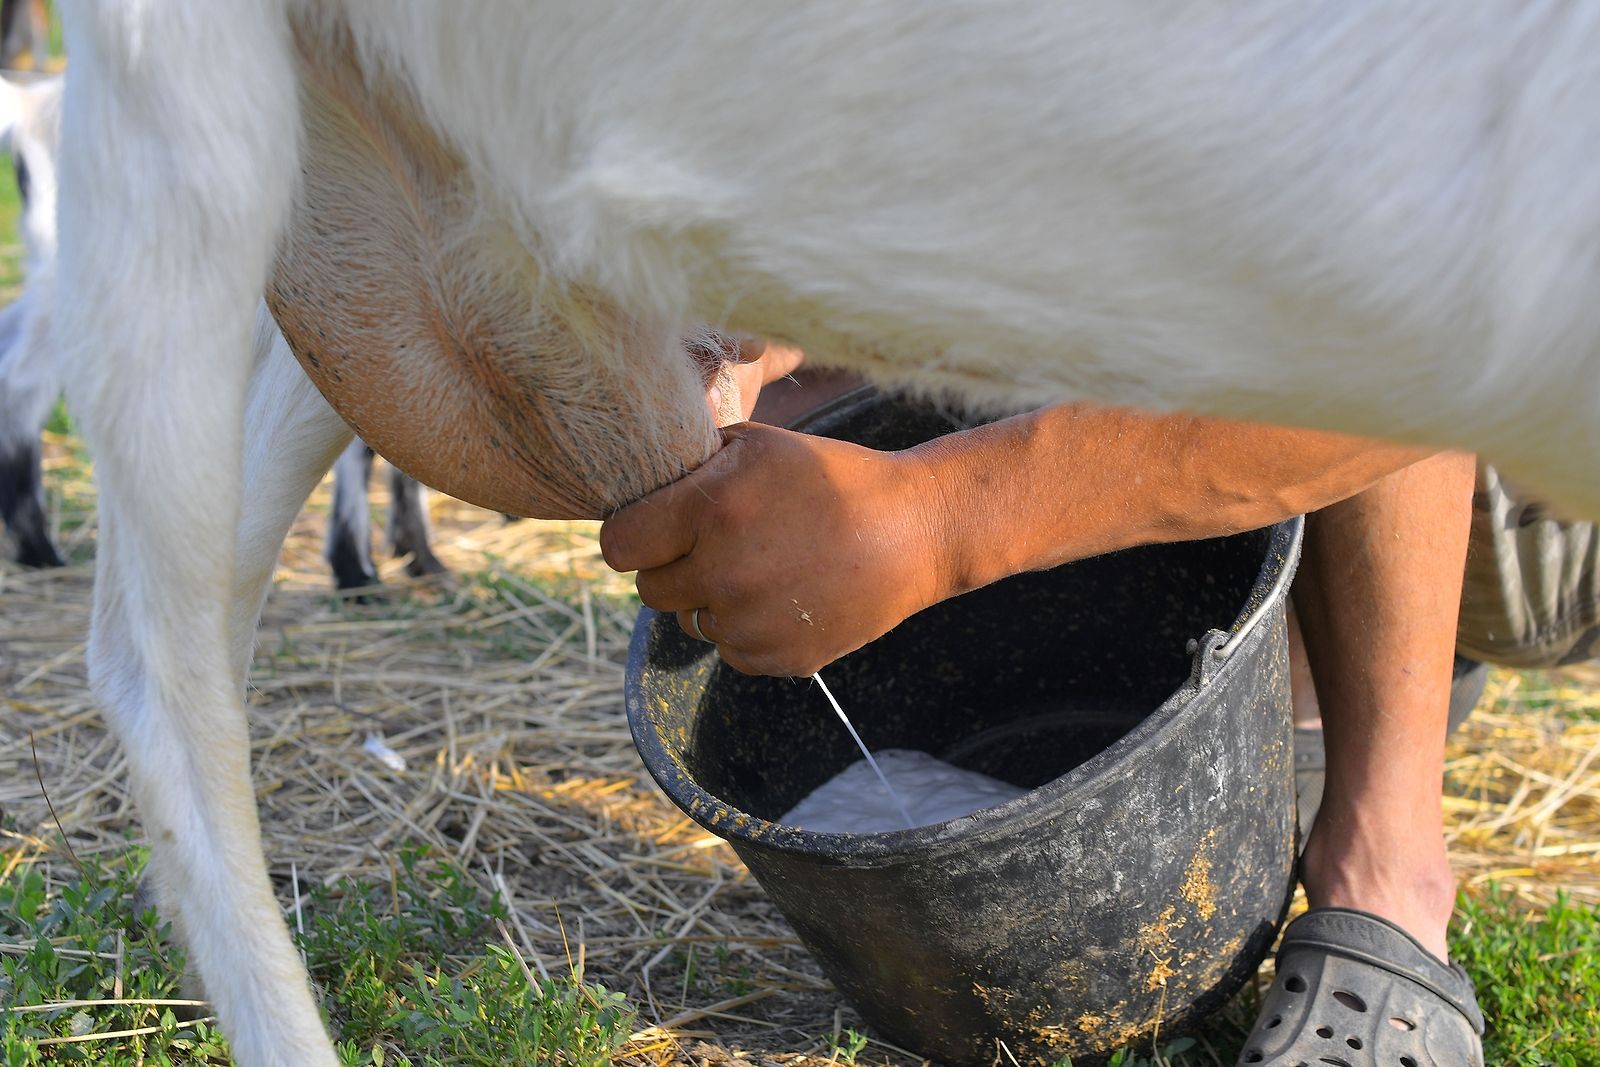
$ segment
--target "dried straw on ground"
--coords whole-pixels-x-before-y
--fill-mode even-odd
[[[1591,905],[1600,901],[1600,756],[1600,669],[1588,664],[1559,674],[1497,672],[1476,711],[1448,752],[1445,818],[1453,865],[1468,889],[1494,881],[1535,905],[1548,903],[1559,890]]]
[[[271,869],[288,899],[291,870],[302,880],[389,879],[400,847],[423,842],[475,875],[486,892],[498,890],[512,909],[511,933],[525,958],[554,972],[568,966],[562,930],[591,978],[631,994],[640,1006],[642,1032],[629,1054],[654,1063],[688,1057],[684,1044],[719,1038],[777,1054],[816,1052],[834,1028],[840,1001],[729,849],[681,815],[650,783],[631,745],[622,708],[622,665],[636,604],[628,579],[609,573],[598,556],[593,524],[516,523],[454,501],[438,501],[434,511],[439,555],[455,577],[411,584],[395,560],[381,565],[388,592],[370,604],[334,597],[321,556],[326,488],[295,525],[262,626],[250,691],[255,777]],[[0,843],[0,866],[36,861],[59,879],[72,874],[34,767],[76,855],[118,856],[141,834],[125,788],[126,767],[85,690],[83,656],[92,564],[79,563],[61,572],[30,572],[0,563],[0,809],[13,815],[26,840]],[[68,520],[64,543],[81,557],[92,547],[92,524],[73,528],[92,503],[92,492],[60,453],[56,507]],[[372,735],[405,759],[399,773],[362,747]]]
[[[407,585],[397,563],[384,564],[389,595],[365,605],[332,597],[320,555],[325,488],[292,532],[264,622],[250,692],[256,782],[272,871],[288,899],[289,880],[389,879],[397,848],[418,841],[459,862],[512,907],[510,935],[529,962],[552,970],[567,966],[563,929],[590,976],[634,996],[646,1027],[627,1050],[631,1061],[707,1063],[739,1056],[782,1064],[827,1055],[824,1038],[855,1021],[730,850],[683,817],[650,783],[629,741],[622,709],[622,663],[633,612],[629,582],[604,569],[590,524],[502,523],[499,517],[446,500],[435,507],[439,552],[456,579]],[[1495,878],[1537,906],[1562,888],[1584,901],[1600,898],[1600,701],[1592,674],[1561,677],[1497,675],[1482,708],[1451,749],[1446,814],[1454,861],[1469,887]],[[117,856],[140,834],[124,788],[125,766],[84,689],[83,648],[91,567],[81,563],[60,572],[25,572],[0,563],[0,803],[15,819],[24,839],[0,842],[0,865],[36,861],[60,878],[69,871],[35,768],[75,853]],[[79,559],[92,547],[92,495],[64,441],[54,441],[53,506]],[[406,759],[398,772],[362,747],[371,734]],[[875,1043],[871,1059],[911,1059]]]

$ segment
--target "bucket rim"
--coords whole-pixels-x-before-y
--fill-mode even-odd
[[[1269,637],[1271,629],[1258,623],[1284,603],[1298,562],[1305,517],[1295,516],[1270,526],[1262,565],[1228,631],[1228,655],[1192,674],[1122,737],[1071,770],[1013,800],[945,822],[872,834],[809,831],[768,820],[743,810],[705,790],[669,752],[660,732],[651,723],[641,691],[651,633],[663,614],[642,606],[631,636],[625,679],[625,703],[630,733],[646,770],[672,802],[704,829],[735,846],[746,845],[843,867],[873,867],[913,861],[932,850],[974,846],[1001,835],[1024,830],[1045,820],[1064,803],[1087,800],[1147,765],[1154,757],[1159,740],[1198,708],[1207,690],[1223,686]],[[1197,633],[1196,658],[1214,655],[1218,646]],[[860,397],[847,393],[816,412],[835,410]],[[708,645],[700,661],[717,657],[716,648]]]

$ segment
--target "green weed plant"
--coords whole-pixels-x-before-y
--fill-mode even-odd
[[[327,1011],[341,1061],[347,1067],[499,1067],[510,1063],[549,1067],[599,1067],[608,1063],[633,1030],[635,1013],[624,996],[587,982],[565,965],[560,974],[541,978],[497,933],[505,910],[497,898],[487,900],[459,868],[412,849],[399,855],[390,885],[346,882],[313,889],[303,913],[302,947]],[[38,867],[24,865],[0,883],[0,1067],[79,1063],[121,1067],[229,1064],[226,1042],[200,1008],[186,1003],[178,985],[185,958],[153,911],[133,916],[130,907],[143,859],[137,851],[116,867],[87,862],[75,879],[51,893]]]

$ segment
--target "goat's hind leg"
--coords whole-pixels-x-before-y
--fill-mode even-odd
[[[233,659],[238,677],[244,678],[252,654],[259,617],[285,536],[314,488],[333,463],[365,444],[352,439],[352,431],[306,376],[263,305],[258,315],[255,346],[256,362],[248,393],[243,474],[243,495],[238,534],[231,634]]]
[[[324,556],[332,572],[336,589],[341,591],[366,588],[378,584],[376,568],[372,560],[368,493],[374,453],[359,439],[351,441],[335,462],[333,502],[326,533]]]
[[[427,488],[391,465],[389,481],[391,500],[387,535],[395,557],[411,556],[406,565],[407,574],[414,578],[447,573],[447,569],[432,551]]]
[[[251,326],[295,183],[298,107],[287,25],[272,3],[152,3],[136,5],[71,4],[65,10],[72,69],[65,97],[61,164],[59,290],[74,297],[60,302],[54,324],[71,405],[97,462],[100,516],[94,613],[88,656],[93,687],[125,751],[164,899],[179,902],[182,932],[241,1067],[334,1067],[337,1061],[266,874],[250,774],[250,752],[235,634],[245,402],[251,368]]]
[[[204,731],[167,739],[168,759],[156,769],[167,776],[159,786],[145,782],[135,749],[152,749],[148,721],[126,726],[128,719],[170,714],[145,693],[165,680],[152,677],[133,627],[149,615],[134,605],[117,608],[105,602],[132,584],[116,566],[102,566],[97,583],[93,647],[97,691],[128,746],[140,803],[151,838],[155,893],[191,952],[204,994],[219,1006],[240,1065],[328,1064],[332,1062],[306,980],[264,870],[248,772],[248,749],[241,697],[260,612],[284,536],[307,496],[349,439],[349,429],[312,386],[268,322],[271,337],[261,349],[248,392],[242,490],[227,597],[221,598],[227,690],[211,694],[212,706],[196,705],[194,722],[205,719]],[[121,548],[124,507],[109,531],[102,517],[102,553]],[[198,695],[205,680],[192,679],[173,698]],[[195,618],[217,619],[197,597]],[[218,781],[218,759],[237,781]],[[228,1020],[223,1004],[235,1005],[236,1021]],[[225,934],[220,953],[207,942]],[[187,795],[194,808],[174,811]],[[185,600],[168,589],[169,604]],[[193,729],[180,722],[168,729]]]
[[[17,562],[25,566],[38,568],[63,566],[65,561],[50,538],[44,503],[41,446],[37,431],[24,435],[28,421],[18,420],[17,424],[0,431],[0,519],[15,541]]]
[[[351,439],[351,431],[304,374],[263,306],[258,317],[254,364],[248,392],[241,507],[236,550],[230,633],[232,661],[239,679],[245,676],[254,649],[259,617],[286,534],[315,486]],[[162,900],[152,872],[135,895],[135,911],[158,902],[182,932],[182,902]]]

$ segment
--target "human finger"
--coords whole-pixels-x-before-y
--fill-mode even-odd
[[[680,558],[660,567],[641,570],[635,575],[635,582],[641,601],[654,610],[676,612],[710,604],[712,593],[702,576],[698,562],[691,556]]]
[[[806,361],[802,349],[791,346],[768,343],[760,360],[763,372],[763,384],[768,384],[798,369]]]
[[[663,566],[689,554],[695,545],[699,510],[707,496],[697,488],[698,471],[692,473],[617,511],[602,524],[599,540],[603,558],[616,571],[645,571]]]

